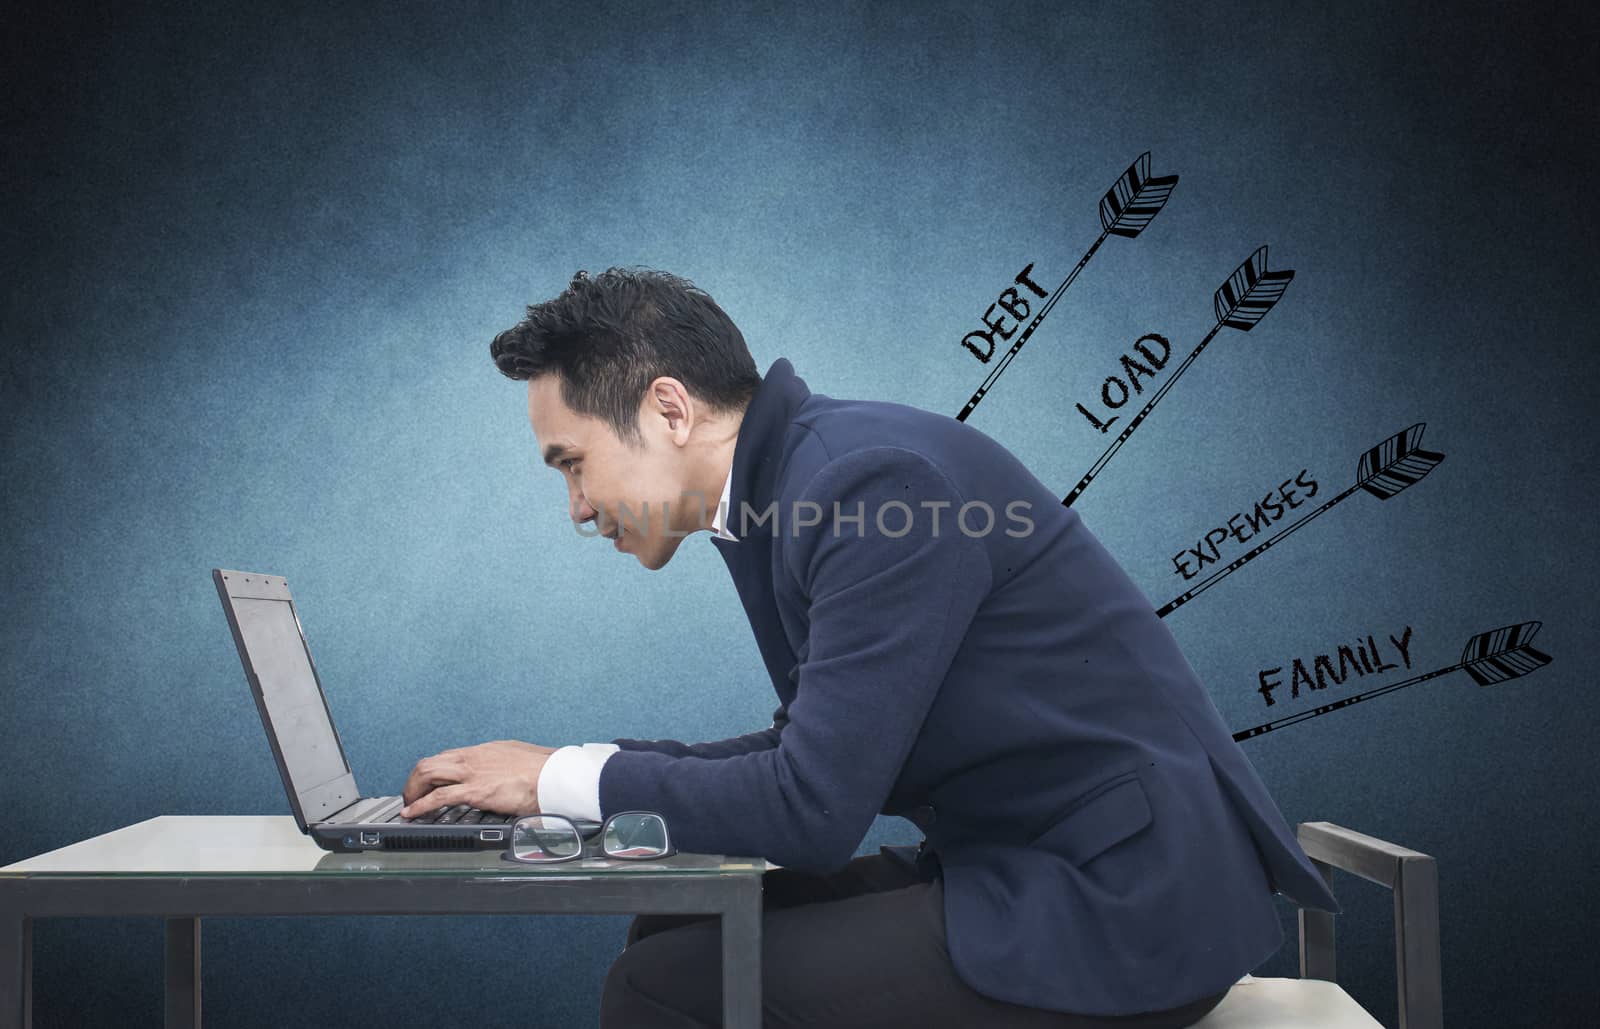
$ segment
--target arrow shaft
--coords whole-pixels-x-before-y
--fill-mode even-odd
[[[1315,510],[1279,532],[1186,592],[1157,610],[1158,616],[1163,617],[1180,607],[1236,569],[1259,555],[1275,544],[1311,521],[1360,489],[1359,483],[1349,487],[1323,504]]]
[[[1064,506],[1070,506],[1105,465],[1171,387],[1186,368],[1191,364],[1216,336],[1223,326],[1219,321],[1208,333],[1198,346],[1184,359],[1141,410],[1130,422],[1062,502]]]
[[[1059,287],[1048,297],[1046,301],[956,417],[960,421],[965,421],[1044,318],[1090,260],[1109,235],[1109,230],[1104,230],[1072,269]]]
[[[1436,678],[1464,668],[1465,661],[1448,667],[1435,670],[1413,678],[1343,698],[1338,701],[1296,714],[1279,720],[1266,723],[1233,734],[1233,738],[1237,743],[1277,729],[1329,713],[1362,701]]]

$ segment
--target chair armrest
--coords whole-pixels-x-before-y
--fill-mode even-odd
[[[1442,1029],[1442,1014],[1437,873],[1434,857],[1327,822],[1308,822],[1297,825],[1297,840],[1332,888],[1332,869],[1339,869],[1389,888],[1393,892],[1399,1026],[1403,1029]],[[1334,916],[1330,912],[1299,910],[1299,937],[1302,977],[1335,981]]]

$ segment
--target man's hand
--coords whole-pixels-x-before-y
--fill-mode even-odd
[[[538,781],[544,765],[555,749],[513,740],[502,740],[447,751],[419,760],[402,790],[401,817],[414,818],[440,808],[464,803],[486,811],[507,814],[538,813]]]

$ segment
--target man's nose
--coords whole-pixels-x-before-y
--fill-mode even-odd
[[[576,493],[570,502],[570,514],[575,523],[582,524],[595,519],[598,514],[598,510],[590,504],[581,493]]]

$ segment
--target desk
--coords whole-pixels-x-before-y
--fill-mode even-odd
[[[760,935],[763,861],[685,853],[661,860],[626,861],[597,857],[540,866],[504,861],[499,851],[329,853],[318,848],[287,816],[162,816],[0,868],[0,1029],[27,1029],[31,1023],[31,920],[56,916],[157,916],[166,918],[165,1025],[193,1029],[200,1025],[200,918],[204,916],[426,914],[575,914],[706,913],[722,917],[724,1020],[729,1029],[760,1026]]]

